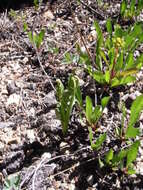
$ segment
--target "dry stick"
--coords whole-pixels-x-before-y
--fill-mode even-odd
[[[51,177],[55,177],[68,171],[77,167],[77,166],[81,166],[88,163],[89,162],[95,160],[95,158],[92,158],[88,160],[83,162],[84,163],[78,163],[74,164],[74,166],[68,168],[62,171],[50,176]]]
[[[32,190],[35,190],[35,182],[37,173],[40,168],[41,167],[42,167],[45,161],[48,157],[49,156],[45,156],[38,165],[34,172],[33,176],[32,185]],[[89,146],[85,147],[84,147],[76,151],[75,153],[67,155],[62,155],[56,156],[50,159],[48,159],[48,161],[46,163],[50,162],[59,158],[65,157],[74,156],[79,152],[85,149],[91,149],[91,147]]]
[[[106,18],[102,15],[100,15],[102,14],[96,11],[96,10],[89,6],[84,2],[80,0],[79,0],[81,4],[88,8],[90,10],[95,14],[99,16],[101,19],[105,20]]]
[[[87,47],[86,42],[85,44],[85,40],[82,34],[81,35],[81,31],[76,21],[74,13],[73,13],[70,0],[69,1],[69,3],[72,16],[74,22],[78,32],[80,36],[81,40],[83,44],[90,59],[92,63],[93,68],[95,66],[94,63],[94,59],[93,59],[91,54],[88,48]],[[93,83],[95,94],[95,107],[97,104],[97,98],[96,87],[95,82],[93,79]]]
[[[46,72],[41,62],[39,53],[37,49],[38,48],[35,48],[38,61],[42,70],[47,77],[50,84],[54,91],[55,93],[56,91],[56,90],[50,78]]]

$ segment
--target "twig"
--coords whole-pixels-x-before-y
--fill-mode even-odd
[[[99,16],[97,17],[99,17],[103,20],[105,20],[106,19],[103,14],[100,13],[96,11],[96,10],[89,6],[85,3],[83,1],[79,0],[81,4],[88,8],[90,10],[95,14]]]
[[[49,157],[45,156],[38,165],[34,172],[33,176],[32,185],[32,190],[35,190],[35,182],[37,173],[40,168],[41,167],[42,167],[45,161],[45,160]],[[79,152],[85,149],[91,149],[91,147],[89,146],[85,147],[84,147],[76,151],[75,153],[66,155],[62,155],[56,156],[50,159],[47,159],[49,160],[45,163],[47,164],[47,163],[57,159],[60,158],[65,157],[74,156]]]
[[[68,171],[77,167],[77,166],[81,166],[88,163],[89,162],[95,160],[95,158],[92,158],[88,160],[83,162],[84,163],[78,163],[74,164],[74,166],[68,168],[55,174],[50,176],[51,177],[55,177]]]
[[[74,46],[78,43],[79,39],[77,39],[75,43],[74,41],[74,44],[63,53],[59,58],[60,59],[64,57],[66,53],[67,53],[72,49],[73,49]]]
[[[54,91],[55,93],[56,91],[56,90],[50,78],[46,72],[41,62],[39,53],[36,48],[36,53],[38,61],[42,70],[47,77],[50,84]]]
[[[85,40],[82,34],[81,35],[81,31],[76,21],[74,13],[73,13],[70,0],[69,1],[70,8],[72,16],[72,17],[76,26],[78,32],[80,36],[81,40],[83,44],[90,59],[92,64],[92,68],[96,67],[94,58],[92,56],[88,48],[87,47],[86,42],[85,44]],[[95,98],[95,107],[97,104],[97,97],[96,88],[95,81],[93,81],[94,92]]]

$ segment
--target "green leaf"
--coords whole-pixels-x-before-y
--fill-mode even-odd
[[[132,144],[127,152],[127,160],[126,167],[130,167],[129,166],[133,161],[135,161],[138,153],[138,150],[140,143],[139,139],[138,141],[136,141]]]
[[[136,0],[131,0],[130,10],[132,17],[134,15],[135,9]]]
[[[109,85],[110,79],[110,73],[108,69],[106,72],[105,70],[105,80]]]
[[[132,175],[136,173],[135,169],[128,169],[127,172],[127,174]]]
[[[44,39],[45,31],[43,28],[37,36],[36,41],[36,47],[39,49]]]
[[[78,79],[76,81],[76,89],[75,96],[78,103],[81,108],[83,107],[82,93],[81,92]]]
[[[102,114],[101,107],[98,105],[97,105],[94,110],[91,116],[91,123],[95,125],[101,116]]]
[[[131,138],[135,138],[137,135],[138,137],[140,133],[138,128],[135,128],[130,126],[130,127],[127,128],[125,136],[126,139]]]
[[[118,166],[118,164],[122,161],[124,161],[122,160],[126,157],[127,153],[127,150],[124,149],[122,150],[117,154],[114,155],[112,161],[112,165],[114,166]]]
[[[139,136],[139,130],[138,128],[134,128],[135,123],[136,123],[139,118],[141,111],[143,111],[143,95],[141,95],[137,97],[132,104],[131,109],[131,113],[129,122],[125,137],[128,138],[133,138],[137,136],[138,134]]]
[[[86,96],[86,118],[90,125],[91,123],[92,125],[92,120],[91,119],[93,110],[93,106],[91,98],[88,96]]]
[[[56,111],[57,115],[61,121],[63,134],[67,134],[66,133],[68,129],[68,125],[70,118],[70,117],[74,103],[75,103],[75,99],[76,85],[76,79],[74,77],[70,76],[68,82],[68,88],[65,90],[63,90],[63,86],[60,90],[60,94],[62,94],[61,99],[60,97],[59,102],[57,106],[57,110]]]
[[[30,32],[28,32],[28,37],[31,43],[33,44],[34,43],[33,40],[33,34],[30,30]]]
[[[102,31],[98,23],[98,22],[95,21],[94,24],[95,29],[96,29],[98,35],[98,39],[100,39],[100,46],[102,44],[103,40],[103,36]]]
[[[108,32],[111,37],[112,35],[112,26],[111,19],[108,19],[106,23],[106,27]]]
[[[97,138],[97,139],[94,145],[92,142],[91,146],[94,151],[95,149],[98,150],[102,147],[101,146],[106,139],[106,133],[102,134]]]
[[[105,157],[105,161],[108,165],[113,158],[113,155],[114,153],[112,149],[110,149],[106,155]]]
[[[124,55],[122,50],[119,54],[119,55],[117,59],[117,64],[115,65],[115,69],[116,71],[120,71],[123,67],[123,63]]]
[[[102,98],[101,102],[102,108],[103,111],[104,109],[107,105],[110,99],[110,96]]]
[[[131,108],[131,112],[130,119],[128,127],[132,127],[131,126],[133,127],[139,118],[141,111],[143,111],[143,95],[141,95],[137,97],[132,104]]]
[[[93,137],[92,128],[90,127],[88,127],[89,132],[89,136],[90,144],[94,144],[91,142],[93,141]]]
[[[134,68],[135,69],[130,69],[119,72],[115,75],[118,77],[122,77],[120,76],[124,77],[132,75],[137,73],[138,71],[138,69]]]
[[[125,70],[132,69],[136,68],[134,66],[134,58],[133,53],[129,53],[126,60]]]
[[[120,12],[121,16],[124,16],[125,12],[127,8],[127,1],[125,0],[123,0],[120,7]]]
[[[110,65],[109,64],[107,60],[106,56],[103,50],[100,50],[100,55],[102,59],[103,57],[104,62],[105,60],[106,65]]]
[[[92,75],[93,78],[98,82],[102,84],[106,83],[105,78],[103,73],[99,71],[95,71]]]

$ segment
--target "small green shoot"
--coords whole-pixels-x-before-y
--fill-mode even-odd
[[[8,177],[5,181],[3,190],[9,190],[14,189],[15,190],[19,190],[20,180],[20,176],[18,175],[19,176],[15,176],[10,178]]]
[[[95,144],[93,141],[93,135],[92,128],[90,127],[88,128],[89,132],[89,138],[91,146],[92,149],[95,150],[99,150],[104,142],[105,142],[106,138],[106,133],[102,134],[97,138]]]
[[[97,105],[96,104],[95,109],[92,103],[92,101],[90,97],[88,95],[86,98],[86,104],[85,113],[88,124],[94,128],[96,124],[100,118],[104,110],[104,109],[107,105],[110,98],[111,97],[104,97],[101,101],[101,106]]]
[[[58,103],[56,112],[59,119],[60,119],[62,125],[62,129],[64,136],[67,133],[68,127],[69,122],[72,109],[75,103],[76,90],[77,84],[77,79],[71,76],[70,77],[68,81],[68,85],[67,89],[64,89],[64,87],[62,83],[58,78],[57,83],[57,94]]]

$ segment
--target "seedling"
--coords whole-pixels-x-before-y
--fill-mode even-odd
[[[104,110],[104,109],[107,105],[110,98],[111,97],[104,97],[101,101],[101,107],[100,105],[96,105],[94,109],[94,107],[92,103],[92,101],[90,97],[88,95],[86,98],[86,106],[85,111],[86,119],[89,125],[93,127],[91,128],[94,128],[95,130],[96,126],[96,125]]]
[[[91,127],[87,128],[89,129],[89,138],[91,146],[92,149],[95,150],[99,150],[106,139],[106,133],[102,134],[97,138],[95,142],[93,140],[93,135],[92,128]]]
[[[57,115],[60,120],[61,121],[63,134],[66,134],[68,129],[68,126],[72,109],[75,103],[76,99],[75,100],[76,95],[77,83],[77,79],[71,76],[70,76],[68,81],[68,85],[67,89],[64,89],[64,85],[62,83],[58,78],[57,83],[56,93],[58,102],[56,111]]]
[[[143,2],[142,0],[138,0],[138,2],[135,1],[137,0],[131,0],[130,4],[127,0],[123,0],[120,7],[120,14],[122,17],[122,18],[126,20],[127,19],[131,19],[135,16],[138,16],[141,12],[143,9]]]
[[[19,176],[10,177],[12,178],[7,178],[5,181],[3,190],[9,190],[14,189],[15,190],[19,190],[20,180],[20,176],[18,175]]]
[[[113,149],[110,149],[105,156],[105,160],[104,160],[106,164],[111,166],[113,170],[117,170],[119,169],[123,172],[127,174],[133,174],[137,171],[135,171],[133,162],[135,161],[137,156],[140,143],[140,141],[138,140],[131,144],[128,148],[123,149],[117,153],[114,154],[114,153]]]
[[[141,141],[137,140],[133,143],[132,143],[129,141],[127,142],[131,144],[128,148],[125,148],[114,154],[114,153],[113,149],[110,149],[105,156],[105,164],[111,165],[113,169],[117,170],[118,168],[122,170],[124,173],[131,174],[135,173],[134,167],[133,163],[136,159],[140,142]],[[133,139],[140,135],[138,128],[134,128],[135,123],[138,121],[141,111],[143,111],[143,95],[141,95],[137,97],[132,104],[131,109],[131,113],[129,123],[125,133],[123,133],[123,129],[124,125],[123,118],[122,119],[121,124],[122,128],[121,129],[117,129],[119,130],[118,133],[120,136],[122,141],[124,135],[124,140],[128,140],[131,138]],[[123,117],[126,117],[125,108],[123,105]]]

